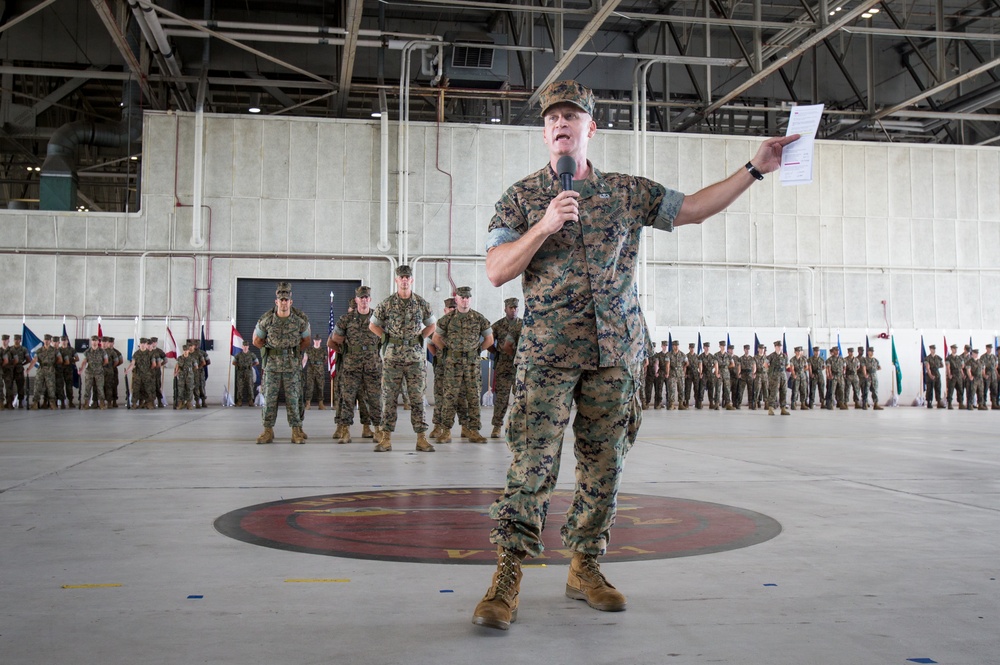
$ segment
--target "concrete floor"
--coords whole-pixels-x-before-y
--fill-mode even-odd
[[[242,507],[292,497],[383,488],[500,487],[509,457],[505,445],[440,444],[437,454],[412,455],[413,436],[403,413],[391,454],[373,455],[370,442],[334,445],[330,411],[307,413],[308,445],[254,446],[260,415],[248,409],[137,412],[0,412],[0,561],[3,568],[0,614],[0,661],[3,665],[251,663],[272,664],[612,663],[885,664],[920,662],[974,665],[1000,663],[1000,469],[999,412],[942,411],[903,407],[877,412],[793,412],[791,417],[767,417],[764,412],[648,411],[625,475],[623,491],[720,503],[764,513],[782,524],[781,535],[758,545],[714,554],[603,566],[610,580],[630,598],[627,612],[604,614],[563,596],[566,566],[526,569],[519,620],[507,633],[472,626],[471,611],[488,585],[491,567],[371,561],[304,554],[256,546],[220,535],[212,525],[217,516]],[[571,487],[571,461],[564,460],[561,487]],[[286,579],[334,579],[347,582],[295,584]],[[280,416],[276,434],[287,442],[288,429]],[[548,528],[559,528],[563,517],[553,514]]]

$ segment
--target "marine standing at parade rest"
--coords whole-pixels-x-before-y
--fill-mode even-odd
[[[808,359],[804,356],[802,346],[794,347],[794,356],[790,359],[789,364],[792,369],[793,376],[792,385],[792,393],[790,401],[791,410],[795,410],[796,402],[798,397],[799,410],[807,409],[809,379],[810,365]]]
[[[444,429],[450,429],[453,423],[448,423],[446,428],[441,421],[441,413],[444,405],[445,371],[445,364],[446,350],[437,348],[433,343],[433,339],[429,339],[427,349],[432,359],[432,366],[434,381],[434,403],[432,413],[432,422],[434,426],[430,434],[430,438],[437,438]],[[443,316],[455,310],[455,300],[452,296],[443,300]],[[457,415],[460,425],[467,426],[466,414],[459,411]]]
[[[165,367],[167,359],[166,353],[162,349],[158,347],[158,337],[150,337],[147,349],[150,353],[153,372],[152,378],[155,396],[155,406],[161,409],[165,407],[162,390],[163,376],[163,368]]]
[[[136,408],[152,408],[152,357],[148,348],[149,339],[140,337],[139,344],[139,349],[134,352],[131,360],[124,370],[125,377],[132,373],[131,394],[132,404],[127,404],[128,407],[134,404]]]
[[[480,406],[482,376],[480,359],[482,351],[492,346],[494,341],[491,322],[478,311],[471,309],[472,287],[465,286],[456,288],[456,310],[438,320],[432,340],[435,346],[447,350],[445,373],[444,408],[442,412],[442,422],[448,424],[437,439],[438,443],[451,443],[450,425],[460,404],[464,405],[468,418],[468,426],[462,426],[461,436],[474,443],[484,443],[488,440],[480,434],[481,423]]]
[[[754,400],[758,408],[762,408],[769,402],[769,384],[767,358],[765,345],[761,344],[756,347],[755,361],[756,365],[755,390]]]
[[[260,317],[253,332],[253,345],[262,351],[262,366],[263,374],[262,387],[265,403],[262,413],[263,431],[256,440],[258,444],[272,443],[274,439],[273,427],[276,421],[278,396],[279,391],[284,387],[286,418],[292,431],[291,438],[292,443],[302,444],[308,438],[302,428],[302,375],[300,361],[302,354],[309,345],[311,333],[308,315],[293,306],[290,282],[279,282],[276,291],[275,306]]]
[[[842,410],[848,410],[845,378],[846,374],[846,359],[840,355],[839,347],[832,347],[830,350],[830,355],[827,361],[827,366],[831,381],[828,399],[830,404],[829,409],[832,410],[835,402],[836,408]]]
[[[317,396],[319,410],[325,410],[324,397],[324,386],[329,375],[327,369],[329,360],[327,350],[321,347],[322,340],[319,335],[314,335],[312,346],[306,349],[302,359],[305,370],[304,409],[309,410],[314,392]]]
[[[862,400],[863,408],[867,408],[867,401],[869,392],[873,403],[873,410],[883,410],[883,407],[879,404],[878,391],[878,371],[882,369],[878,360],[874,355],[874,347],[868,347],[866,355],[862,360],[862,364],[864,371],[865,381],[862,392]]]
[[[687,361],[686,356],[680,349],[680,342],[674,339],[672,345],[672,350],[668,355],[669,360],[667,382],[666,390],[667,390],[666,400],[669,405],[669,410],[687,410],[687,403],[679,403],[682,392]]]
[[[494,373],[494,405],[493,409],[491,438],[500,438],[501,430],[508,407],[515,376],[515,358],[523,323],[522,319],[517,317],[519,298],[511,297],[504,300],[504,317],[493,323],[492,329],[494,341],[492,349],[495,358]]]
[[[36,375],[33,396],[33,402],[31,408],[35,410],[39,409],[40,400],[44,394],[48,409],[56,410],[56,367],[62,364],[62,357],[57,348],[52,345],[52,336],[45,333],[42,347],[36,352],[33,360],[29,366],[29,370],[37,364],[38,368]]]
[[[695,342],[689,343],[689,350],[686,356],[684,392],[682,403],[683,407],[687,408],[691,403],[692,396],[699,384],[700,380],[700,362],[698,358],[698,352]],[[699,409],[701,403],[700,396],[696,396],[696,404]]]
[[[974,410],[973,399],[975,399],[977,410],[987,410],[985,399],[984,385],[985,369],[982,362],[979,358],[979,349],[972,349],[970,356],[965,366],[967,386],[968,386],[966,402],[967,406],[967,410]]]
[[[812,349],[812,354],[809,359],[810,376],[809,399],[808,403],[810,408],[817,404],[816,400],[817,390],[819,397],[819,408],[826,408],[826,388],[827,380],[826,363],[820,354],[820,347],[815,345]]]
[[[242,344],[242,351],[234,357],[232,363],[235,368],[235,398],[235,406],[246,406],[250,407],[254,405],[254,385],[253,368],[260,365],[258,358],[250,349],[250,341],[244,340]]]
[[[181,355],[176,359],[174,374],[177,389],[174,398],[174,409],[191,409],[194,397],[195,383],[195,375],[200,369],[199,355],[195,352],[197,344],[188,339],[182,347]]]
[[[853,401],[856,409],[860,408],[860,382],[858,378],[858,374],[860,365],[859,360],[854,354],[854,347],[848,347],[845,362],[845,404]]]
[[[719,366],[717,357],[710,350],[710,343],[706,342],[703,345],[703,350],[699,357],[702,369],[701,378],[701,382],[699,388],[699,402],[703,402],[702,398],[707,394],[710,409],[715,410],[715,383],[717,379]],[[700,404],[696,408],[702,408]]]
[[[574,81],[556,81],[540,92],[544,140],[549,152],[549,164],[511,186],[498,201],[487,235],[487,275],[495,287],[521,276],[525,304],[524,325],[519,346],[514,400],[507,430],[507,444],[513,455],[504,492],[489,511],[496,524],[489,537],[498,548],[497,568],[487,592],[474,611],[474,624],[505,630],[516,617],[523,557],[542,555],[541,532],[558,475],[564,432],[575,402],[574,453],[577,461],[575,489],[561,534],[563,546],[572,553],[565,594],[603,612],[625,610],[626,597],[605,579],[597,560],[607,550],[626,453],[636,439],[641,417],[639,394],[648,333],[638,300],[635,278],[639,241],[645,226],[670,232],[674,226],[701,222],[725,208],[764,174],[779,168],[782,148],[799,135],[764,140],[750,164],[725,180],[687,196],[644,178],[600,171],[587,160],[588,143],[597,131],[593,91]],[[572,178],[559,178],[562,171],[573,171]]]
[[[416,450],[423,452],[434,452],[434,448],[426,438],[427,424],[424,416],[425,364],[424,339],[432,335],[435,329],[436,319],[427,301],[413,292],[413,275],[409,265],[400,265],[396,270],[395,280],[398,291],[381,302],[372,313],[369,328],[381,341],[383,365],[382,390],[382,434],[374,452],[386,452],[391,450],[391,435],[395,428],[397,417],[396,403],[404,380],[409,396],[411,425],[417,435]]]
[[[15,334],[13,338],[13,343],[7,350],[7,361],[11,379],[7,386],[7,401],[9,409],[13,407],[13,400],[16,395],[18,402],[18,408],[28,409],[28,403],[25,386],[25,368],[31,360],[28,350],[21,344],[21,335]]]
[[[742,402],[742,396],[746,393],[747,401],[751,410],[756,410],[756,405],[754,395],[754,389],[757,364],[754,356],[750,354],[751,345],[747,344],[743,346],[744,354],[738,359],[739,379],[735,402],[735,408],[740,410]]]
[[[994,353],[992,344],[986,344],[986,353],[981,358],[984,367],[985,375],[984,385],[986,390],[989,394],[988,399],[994,409],[1000,408],[1000,404],[997,393],[998,387],[998,359],[997,355]]]
[[[118,408],[119,382],[120,384],[118,368],[125,361],[119,350],[114,347],[114,338],[109,336],[105,336],[102,341],[104,350],[108,358],[108,364],[104,366],[104,398],[109,408]]]
[[[928,347],[928,353],[923,364],[925,387],[925,400],[928,409],[933,408],[935,402],[939,409],[944,408],[944,404],[941,393],[941,383],[940,370],[944,365],[942,358],[936,354],[936,345],[932,344]]]
[[[100,338],[96,335],[91,337],[90,346],[85,352],[80,371],[84,385],[81,409],[91,409],[92,395],[100,409],[107,409],[107,402],[103,400],[105,393],[104,386],[105,368],[109,361],[107,353],[100,345]]]
[[[10,337],[7,333],[0,336],[0,411],[8,408],[7,399],[8,389],[7,390],[8,377],[12,382],[12,373],[8,373],[8,352],[10,341]]]
[[[952,402],[952,396],[955,394],[959,409],[963,408],[963,398],[965,391],[965,383],[964,358],[958,352],[958,345],[953,343],[950,347],[951,352],[945,359],[947,384],[947,407],[949,410],[953,409]]]
[[[60,408],[74,408],[73,393],[74,389],[73,382],[74,370],[79,359],[77,352],[70,344],[69,336],[62,336],[60,340],[59,351],[63,363],[57,366],[56,377],[56,386],[57,398],[60,402]]]
[[[668,340],[661,340],[661,350],[653,356],[651,363],[655,364],[654,382],[654,409],[660,409],[665,407],[665,389],[669,371],[670,355],[671,350],[668,346]]]
[[[791,415],[786,406],[786,377],[785,372],[788,365],[788,355],[783,352],[781,340],[774,342],[774,351],[767,356],[768,370],[768,377],[770,400],[768,404],[768,415],[775,415],[774,410],[780,407],[780,415]]]
[[[365,412],[375,428],[372,432],[367,422],[363,422],[362,438],[374,438],[377,444],[382,440],[381,379],[383,370],[379,352],[379,341],[369,328],[372,313],[370,286],[358,286],[355,292],[355,308],[339,318],[327,342],[328,348],[338,348],[339,407],[336,416],[337,428],[332,437],[340,443],[351,443],[349,427],[353,424],[354,404],[359,403],[359,416]]]

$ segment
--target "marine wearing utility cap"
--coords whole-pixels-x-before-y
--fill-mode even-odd
[[[679,340],[673,340],[672,345],[672,346],[679,347],[680,343]],[[731,346],[730,348],[732,348]]]
[[[592,116],[595,114],[595,100],[593,91],[574,80],[563,80],[552,83],[543,90],[539,97],[541,115],[544,117],[548,109],[558,103],[571,103]]]
[[[43,337],[43,341],[52,341],[52,337],[51,334],[44,334]]]
[[[412,270],[410,266],[406,264],[402,264],[396,268],[395,273],[397,277],[412,277]]]
[[[20,341],[22,338],[20,334],[16,334],[13,336],[13,340],[16,342]]]
[[[751,347],[752,346],[748,344],[746,344],[742,346],[744,350],[749,350]]]
[[[359,298],[370,297],[371,293],[371,290],[369,286],[358,286],[355,291],[355,296]]]
[[[519,307],[519,299],[515,297],[511,297],[504,300],[504,307]]]
[[[282,282],[278,282],[276,290],[276,298],[281,299],[285,298],[290,299],[291,297],[291,283],[283,281]]]
[[[795,346],[797,347],[794,347],[794,352],[799,352],[803,350],[803,347],[799,346]]]
[[[5,341],[10,339],[10,335],[8,334],[2,334],[4,335],[0,336],[0,341]]]
[[[444,306],[448,308],[454,308],[456,307],[456,303],[454,298],[453,297],[449,297],[444,300]]]
[[[472,292],[471,287],[467,286],[463,286],[456,289],[456,296],[468,298],[472,297]]]

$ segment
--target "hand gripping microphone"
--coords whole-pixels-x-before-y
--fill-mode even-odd
[[[557,170],[560,182],[563,190],[568,191],[573,189],[574,176],[576,169],[576,163],[572,156],[567,155],[560,157],[557,163]]]

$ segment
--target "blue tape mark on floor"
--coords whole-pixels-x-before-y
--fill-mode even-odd
[[[438,592],[442,593],[453,593],[455,592],[451,589],[443,589]]]
[[[906,660],[909,662],[925,664],[935,664],[938,662],[932,659],[924,657],[925,658],[910,658]]]
[[[205,597],[202,595],[190,595],[186,597],[189,599],[202,599]]]
[[[779,586],[775,583],[766,583],[762,585],[766,587],[776,587]]]

